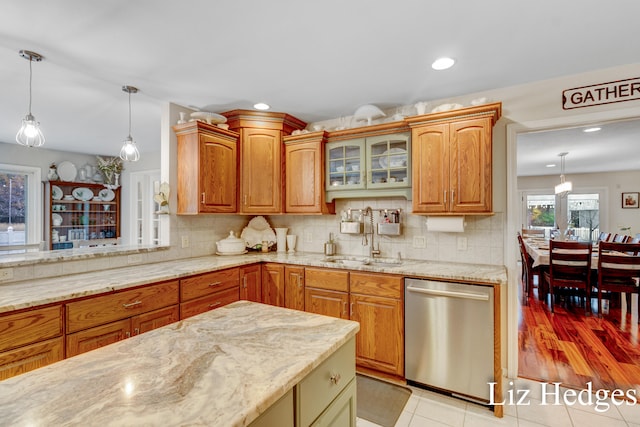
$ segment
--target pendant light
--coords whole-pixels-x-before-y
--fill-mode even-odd
[[[564,173],[565,167],[565,157],[569,152],[563,152],[557,155],[561,157],[561,167],[560,184],[555,186],[555,195],[565,196],[572,191],[572,183],[569,181],[565,181],[565,177]]]
[[[31,113],[32,89],[32,61],[40,62],[43,58],[40,54],[26,50],[20,50],[19,55],[29,61],[29,104],[28,113],[22,121],[22,125],[16,136],[16,141],[23,146],[32,147],[39,147],[43,145],[45,141],[45,139],[40,128],[40,124]]]
[[[122,88],[123,91],[129,94],[129,133],[127,137],[124,141],[122,148],[120,152],[120,157],[122,160],[135,162],[139,160],[140,156],[139,152],[137,148],[136,144],[131,135],[131,93],[137,93],[138,89],[136,87],[124,85]]]

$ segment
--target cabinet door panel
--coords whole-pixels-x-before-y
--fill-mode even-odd
[[[283,212],[282,197],[282,147],[281,134],[280,130],[258,129],[242,129],[241,167],[242,171],[240,183],[242,198],[241,202],[242,212],[247,213],[279,213]]]
[[[323,165],[319,143],[307,143],[305,144],[298,144],[286,147],[286,171],[285,175],[286,181],[286,211],[293,213],[303,213],[307,212],[316,213],[321,213],[321,201],[323,197],[322,169]]]
[[[451,159],[451,168],[452,212],[472,212],[491,211],[491,202],[492,156],[491,125],[491,118],[483,118],[451,123],[451,143],[450,147]]]
[[[64,348],[64,338],[60,337],[1,353],[0,354],[0,381],[58,361],[63,360]]]
[[[346,292],[333,291],[321,289],[307,288],[305,290],[305,311],[313,313],[325,315],[337,318],[349,319],[348,303],[349,297]]]
[[[253,265],[240,267],[240,299],[256,302],[262,302],[262,294],[261,290],[262,286],[261,267],[260,263]]]
[[[11,314],[0,318],[0,351],[2,351],[62,335],[62,306],[50,307],[32,310],[16,314]]]
[[[236,200],[237,188],[237,143],[221,140],[209,135],[200,135],[200,188],[202,189],[201,212],[236,212],[237,208]]]
[[[262,266],[262,303],[283,307],[285,306],[285,290],[284,285],[285,281],[284,274],[284,266],[279,264],[266,264]]]
[[[299,267],[285,266],[285,307],[303,311],[305,303],[305,279],[304,281],[305,271],[304,267]]]
[[[412,130],[412,179],[413,211],[417,213],[445,212],[448,208],[449,196],[449,128],[448,123],[417,128]]]
[[[136,335],[147,332],[152,330],[178,321],[179,319],[179,305],[169,307],[136,316],[131,319],[132,335]]]
[[[351,319],[360,323],[360,330],[356,336],[356,361],[357,365],[400,376],[403,376],[404,352],[402,306],[402,302],[396,299],[350,294],[352,307]]]
[[[129,337],[131,329],[131,323],[130,319],[126,319],[67,335],[66,340],[66,356],[70,357],[99,348],[111,344]]]

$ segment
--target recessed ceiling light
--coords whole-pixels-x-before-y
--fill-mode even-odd
[[[266,110],[270,109],[270,107],[269,105],[265,103],[260,102],[255,104],[254,103],[254,108],[260,110]]]
[[[435,70],[444,70],[450,68],[454,65],[455,61],[454,59],[446,57],[443,57],[436,60],[432,63],[432,68]]]
[[[587,128],[582,131],[586,133],[596,132],[601,130],[601,127],[594,127],[590,128]]]
[[[549,168],[556,167],[556,164],[547,164],[546,167]]]

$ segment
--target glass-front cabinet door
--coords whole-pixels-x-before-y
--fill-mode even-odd
[[[365,138],[362,139],[352,140],[341,142],[330,143],[326,145],[327,155],[327,181],[326,185],[327,191],[342,190],[365,189],[364,173],[365,155]]]
[[[409,144],[409,135],[405,134],[397,134],[393,135],[385,135],[368,138],[366,143],[368,172],[367,177],[367,188],[400,188],[410,186],[410,179],[411,179],[409,155],[410,149]]]

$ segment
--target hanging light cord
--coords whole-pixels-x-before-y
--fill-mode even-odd
[[[131,92],[129,89],[128,93],[129,103],[129,137],[131,140]]]
[[[29,85],[29,104],[28,109],[29,115],[31,115],[32,95],[32,61],[33,63],[31,56],[29,58]]]

